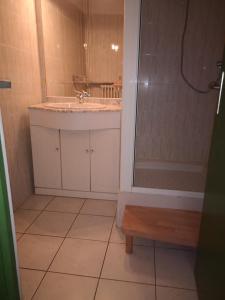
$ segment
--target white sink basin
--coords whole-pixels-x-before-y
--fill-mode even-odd
[[[66,109],[83,110],[89,110],[94,109],[92,110],[98,109],[102,109],[106,108],[106,105],[98,103],[85,103],[67,102],[63,102],[61,103],[45,103],[44,106],[49,108],[58,109]]]
[[[36,126],[40,126],[54,129],[67,130],[92,130],[120,128],[120,110],[116,111],[117,110],[107,110],[107,104],[94,103],[62,102],[58,103],[50,102],[44,103],[29,108],[30,112],[30,124]]]

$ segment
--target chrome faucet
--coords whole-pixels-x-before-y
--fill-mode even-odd
[[[84,103],[84,98],[86,97],[90,97],[90,95],[87,91],[83,90],[82,91],[76,90],[75,89],[76,95],[77,93],[76,97],[79,97],[79,103]]]

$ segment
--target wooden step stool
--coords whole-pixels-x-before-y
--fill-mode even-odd
[[[193,247],[197,247],[200,227],[201,213],[193,211],[178,210],[174,209],[157,208],[138,206],[134,206],[126,205],[122,225],[122,229],[126,236],[126,253],[133,253],[133,237],[140,237],[155,240],[171,243],[187,246]]]

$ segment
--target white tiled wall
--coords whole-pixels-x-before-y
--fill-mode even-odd
[[[4,127],[11,184],[14,208],[20,205],[22,201],[30,195],[32,191],[32,174],[31,153],[29,131],[28,113],[27,106],[37,103],[41,101],[40,73],[39,66],[37,46],[36,21],[34,4],[34,0],[20,0],[16,1],[10,0],[0,0],[0,80],[6,79],[12,81],[12,89],[8,90],[0,90],[0,107],[2,112]]]

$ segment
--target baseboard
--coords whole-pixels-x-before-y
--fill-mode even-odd
[[[62,196],[69,197],[88,198],[92,199],[111,200],[118,200],[118,194],[116,193],[101,193],[93,192],[77,191],[67,190],[57,189],[39,188],[35,188],[35,192],[36,194],[45,195]]]

